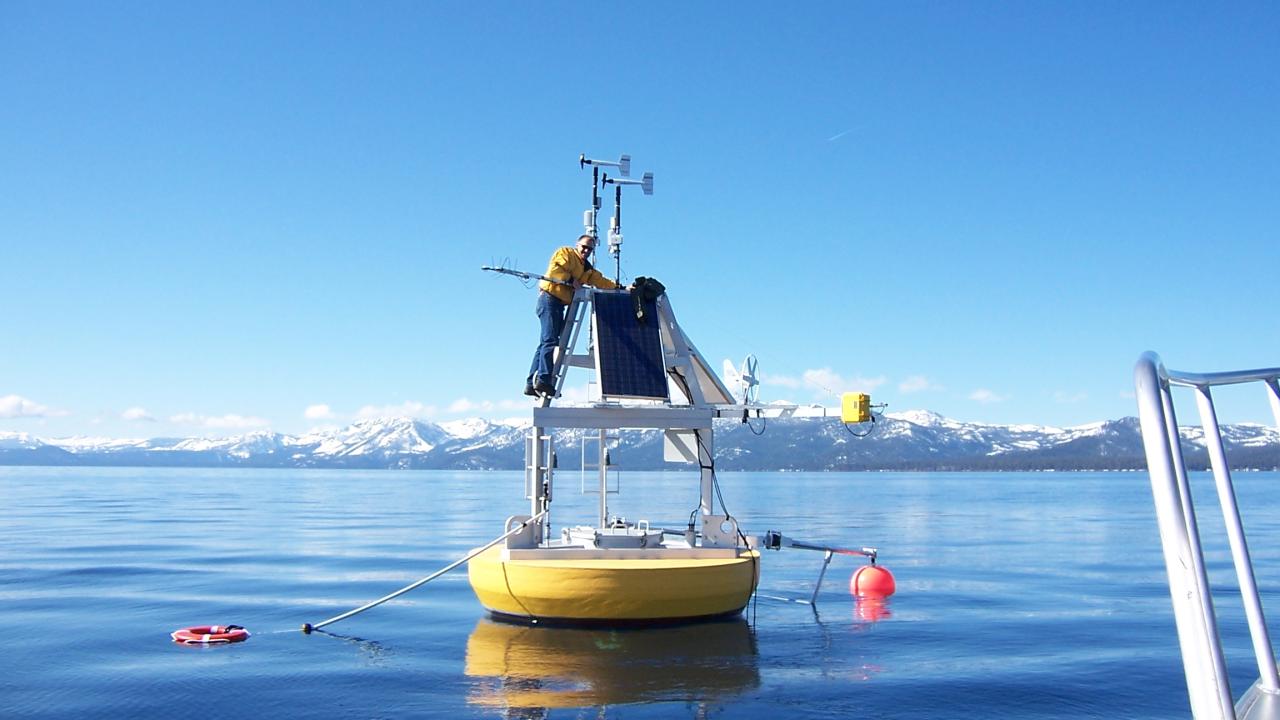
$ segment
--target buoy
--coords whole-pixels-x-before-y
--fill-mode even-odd
[[[850,590],[853,595],[859,597],[882,598],[892,595],[896,589],[896,584],[892,573],[883,567],[874,565],[867,565],[858,568],[853,574],[850,581]]]
[[[196,626],[182,629],[172,632],[171,636],[174,641],[181,644],[200,645],[224,644],[244,641],[251,635],[245,628],[235,625],[225,626]]]

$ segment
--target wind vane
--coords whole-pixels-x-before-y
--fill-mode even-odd
[[[629,155],[623,153],[617,161],[598,160],[579,155],[580,168],[592,166],[592,194],[591,205],[584,214],[584,233],[597,240],[599,236],[597,214],[601,206],[600,187],[606,184],[614,185],[615,192],[614,214],[611,219],[608,240],[609,253],[615,261],[615,273],[614,282],[621,285],[620,254],[623,237],[621,229],[621,198],[623,185],[640,186],[645,195],[653,195],[653,172],[645,172],[640,180],[629,178],[631,159]],[[543,280],[557,284],[571,286],[568,282],[554,280],[543,275],[506,268],[505,263],[500,266],[482,266],[482,270],[509,275],[526,280]],[[621,177],[611,177],[600,172],[600,167],[617,168]]]

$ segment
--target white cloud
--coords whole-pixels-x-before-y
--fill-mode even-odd
[[[764,373],[759,373],[759,379],[762,384],[775,385],[790,388],[799,388],[801,385],[801,381],[793,377],[781,375],[775,375]]]
[[[328,404],[314,404],[307,407],[304,411],[304,418],[310,420],[326,420],[335,418],[335,415]]]
[[[144,408],[138,407],[131,407],[122,412],[119,416],[124,420],[134,422],[156,422],[156,418],[149,413]]]
[[[884,384],[887,379],[883,376],[871,378],[859,376],[845,377],[827,368],[804,370],[800,378],[784,375],[773,375],[761,373],[759,377],[762,384],[782,387],[794,390],[805,389],[812,391],[815,396],[824,395],[839,395],[845,392],[868,392]]]
[[[1075,404],[1083,401],[1087,399],[1087,394],[1083,392],[1071,393],[1064,391],[1056,391],[1053,395],[1054,401],[1061,404]]]
[[[564,387],[558,400],[558,402],[566,404],[581,404],[595,401],[599,399],[599,391],[597,386],[590,394],[588,391],[588,385],[583,385],[575,385]],[[526,410],[529,406],[529,402],[519,404]]]
[[[16,394],[0,397],[0,418],[41,417],[46,417],[52,414],[48,408]]]
[[[969,394],[968,399],[985,404],[989,404],[1002,402],[1006,400],[1007,396],[999,395],[990,390],[984,388],[980,388]]]
[[[847,392],[855,391],[868,392],[884,384],[887,380],[884,376],[869,378],[858,376],[846,378],[836,373],[829,368],[805,370],[801,377],[804,385],[812,389],[821,390],[837,395]]]
[[[183,413],[168,417],[169,421],[176,424],[191,425],[214,429],[243,429],[267,427],[270,423],[264,419],[250,416],[246,417],[236,414],[228,414],[220,416],[206,416],[193,413]]]
[[[905,378],[898,386],[898,390],[905,394],[926,391],[935,391],[943,389],[941,386],[934,383],[924,376],[918,375]]]
[[[487,411],[493,409],[493,403],[488,401],[474,402],[469,399],[464,397],[456,400],[448,406],[448,412],[453,413],[458,413],[480,411]]]
[[[246,417],[234,414],[226,415],[206,418],[205,423],[207,427],[214,428],[243,428],[266,427],[270,424],[266,419],[254,417]]]
[[[437,412],[437,407],[414,401],[408,401],[399,405],[387,406],[366,405],[359,409],[356,414],[357,419],[372,419],[388,417],[409,417],[420,418],[434,416]]]
[[[481,401],[474,401],[464,397],[456,400],[449,405],[447,412],[452,413],[472,413],[477,412],[488,413],[498,410],[506,411],[524,409],[530,405],[526,402],[522,402],[506,399],[496,402],[487,400]]]

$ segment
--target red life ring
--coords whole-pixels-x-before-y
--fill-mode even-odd
[[[223,644],[244,641],[251,635],[245,628],[234,625],[227,626],[198,626],[181,629],[171,633],[171,637],[175,642],[183,644]]]

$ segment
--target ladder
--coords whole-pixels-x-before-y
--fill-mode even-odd
[[[620,473],[617,467],[612,464],[609,449],[620,445],[620,433],[616,430],[599,429],[596,434],[586,433],[581,439],[580,492],[584,494],[596,493],[600,495],[598,506],[598,527],[605,528],[608,521],[608,494],[620,494]],[[597,481],[594,487],[587,483],[588,470],[596,473]],[[587,445],[592,442],[596,443],[595,453],[587,453]],[[611,472],[615,487],[608,487]]]
[[[588,473],[598,479],[602,467],[612,474],[613,486],[605,488],[608,494],[618,494],[620,490],[620,471],[609,451],[618,447],[621,441],[620,431],[615,430],[611,432],[601,429],[598,434],[584,434],[580,441],[581,458],[580,463],[580,494],[600,493],[599,483],[587,484]],[[589,451],[588,446],[595,443],[594,448]]]
[[[535,533],[539,542],[545,540],[549,532],[550,524],[550,503],[552,498],[553,476],[557,464],[554,439],[551,433],[541,428],[532,427],[525,436],[525,454],[524,481],[525,499],[531,501],[532,515],[539,517]]]

